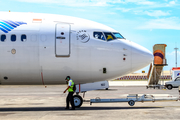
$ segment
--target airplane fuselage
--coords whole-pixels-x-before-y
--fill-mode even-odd
[[[0,84],[56,84],[65,83],[65,77],[69,75],[78,84],[109,80],[138,70],[148,65],[152,60],[152,54],[145,48],[131,41],[129,41],[123,38],[119,39],[107,40],[109,36],[104,34],[113,33],[117,33],[117,31],[104,25],[98,23],[83,19],[65,16],[45,14],[0,12],[0,50]],[[106,38],[99,38],[95,35],[100,35],[102,33]]]

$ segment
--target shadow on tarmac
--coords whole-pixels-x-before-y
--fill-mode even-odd
[[[109,90],[104,89],[101,89],[97,90],[93,90],[96,91],[118,91],[118,89],[107,89]]]
[[[14,108],[0,108],[0,112],[19,111],[68,111],[64,109],[66,108],[64,107],[20,107],[16,108],[12,107]],[[80,108],[76,108],[76,110],[84,110],[82,111],[87,110],[114,110],[129,109],[154,109],[165,108],[163,107],[82,107]]]

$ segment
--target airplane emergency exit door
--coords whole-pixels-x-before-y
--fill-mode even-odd
[[[68,24],[56,24],[56,31],[55,46],[55,53],[56,57],[69,57],[70,55],[70,25]]]

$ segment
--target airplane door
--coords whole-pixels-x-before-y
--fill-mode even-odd
[[[70,25],[68,24],[56,24],[56,31],[55,46],[55,53],[56,57],[69,57],[70,55]]]

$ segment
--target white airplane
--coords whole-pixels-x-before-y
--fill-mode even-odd
[[[138,70],[150,64],[153,59],[152,53],[147,49],[131,41],[127,40],[117,31],[102,24],[87,20],[68,16],[47,14],[27,13],[5,12],[0,12],[0,82],[2,85],[9,84],[28,84],[26,85],[35,84],[58,84],[65,83],[65,79],[68,75],[72,77],[76,84],[82,84],[110,80]]]
[[[148,65],[152,62],[153,56],[151,52],[145,48],[131,41],[127,40],[117,31],[102,24],[87,20],[68,16],[46,14],[26,13],[4,12],[0,12],[0,84],[42,84],[43,81],[46,84],[57,84],[64,83],[65,76],[70,75],[75,80],[77,84],[87,83],[108,80],[136,71]]]

